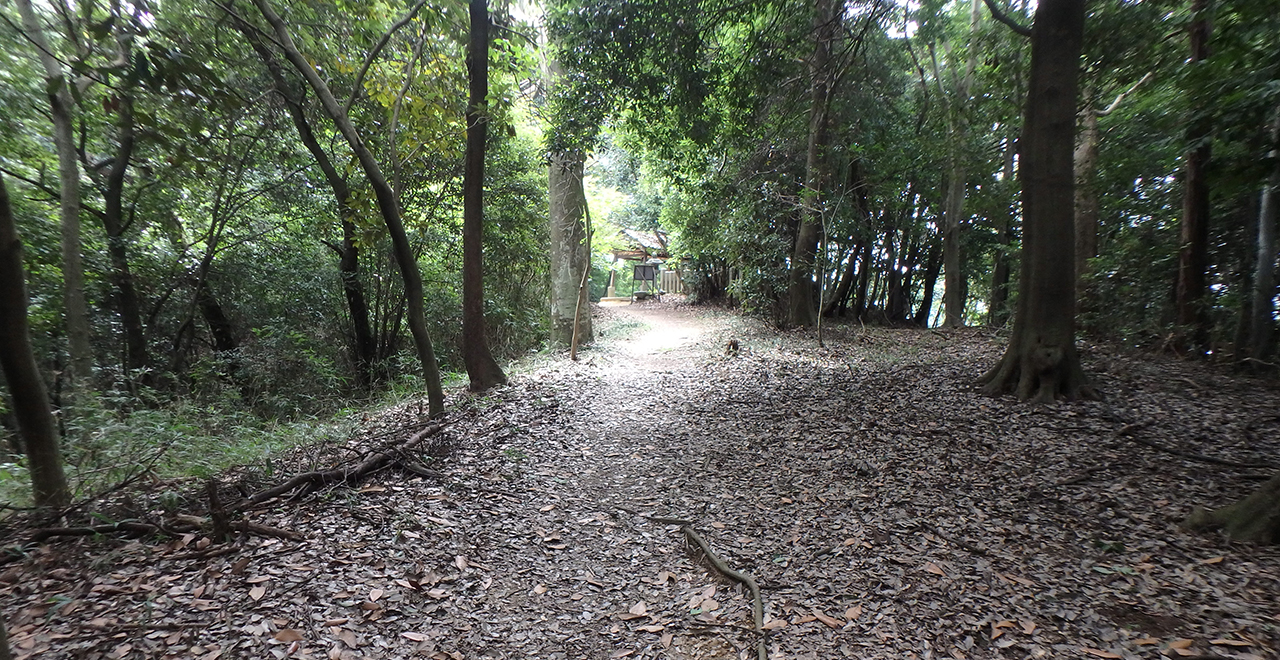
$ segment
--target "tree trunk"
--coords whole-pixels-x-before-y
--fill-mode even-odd
[[[1197,508],[1186,520],[1187,527],[1200,530],[1220,529],[1233,540],[1253,542],[1263,544],[1280,544],[1280,474],[1277,474],[1244,499],[1230,505],[1211,511]]]
[[[570,347],[573,340],[576,309],[589,303],[582,298],[588,293],[579,286],[581,274],[589,265],[591,256],[586,223],[586,200],[583,177],[584,173],[584,156],[576,151],[550,154],[548,173],[550,259],[550,303],[551,341],[555,346]],[[591,315],[587,313],[578,327],[580,343],[590,342],[593,335]],[[547,66],[548,86],[555,87],[563,74],[559,63],[553,60]]]
[[[1200,353],[1207,349],[1209,340],[1209,321],[1204,299],[1207,279],[1210,204],[1208,183],[1206,177],[1211,155],[1209,140],[1211,126],[1208,118],[1196,117],[1187,129],[1187,142],[1193,146],[1185,156],[1181,241],[1176,289],[1176,321],[1180,327],[1179,347],[1184,350],[1192,349]],[[1191,7],[1193,19],[1189,28],[1192,65],[1207,58],[1210,29],[1208,0],[1192,0]]]
[[[575,314],[586,291],[579,286],[581,273],[591,259],[585,221],[586,199],[583,184],[583,159],[581,155],[565,153],[552,156],[549,168],[549,201],[551,257],[551,325],[552,339],[555,344],[567,347],[573,342]],[[589,314],[580,323],[579,342],[589,341],[592,335]]]
[[[1272,351],[1275,325],[1275,304],[1276,284],[1275,271],[1277,252],[1276,233],[1278,198],[1280,194],[1280,111],[1279,109],[1271,131],[1272,147],[1269,155],[1274,161],[1270,175],[1263,187],[1258,217],[1257,248],[1253,285],[1250,331],[1251,357],[1267,362]]]
[[[42,379],[30,344],[27,314],[27,298],[22,258],[22,246],[16,229],[5,180],[0,176],[0,367],[9,386],[19,430],[26,451],[35,506],[59,509],[69,504],[70,496],[64,472],[57,428]]]
[[[1008,303],[1011,272],[1010,264],[1011,258],[1010,252],[1013,236],[1014,209],[1012,196],[1015,190],[1013,165],[1016,149],[1014,136],[1011,129],[1006,139],[1002,181],[999,190],[1008,192],[1010,198],[1007,203],[999,205],[994,217],[998,246],[995,252],[994,258],[988,322],[993,326],[1002,326],[1007,322],[1009,315],[1009,307]]]
[[[483,196],[488,116],[488,86],[489,14],[487,0],[471,0],[469,6],[471,28],[468,61],[470,77],[470,101],[467,109],[466,150],[463,188],[464,200],[463,241],[463,325],[462,352],[472,391],[482,391],[507,382],[505,374],[492,355],[488,341],[484,310],[483,281],[483,227],[484,219]]]
[[[265,0],[253,0],[260,12],[272,27],[278,42],[289,60],[321,100],[325,111],[335,123],[359,161],[374,191],[378,206],[392,241],[395,259],[404,283],[408,312],[408,322],[426,381],[430,415],[434,417],[444,413],[444,398],[434,351],[426,325],[421,275],[403,224],[398,200],[380,169],[373,155],[356,130],[345,111],[316,71],[296,47],[286,25]]]
[[[929,316],[931,312],[935,293],[936,282],[940,272],[941,264],[941,255],[940,242],[935,239],[931,243],[925,266],[921,304],[913,319],[913,324],[923,327],[929,327]]]
[[[80,174],[71,118],[71,96],[62,69],[33,9],[31,0],[17,0],[25,33],[37,50],[45,73],[48,98],[54,130],[53,136],[59,164],[62,271],[64,286],[64,303],[69,343],[69,375],[72,383],[87,382],[92,374],[93,360],[87,306],[85,300],[80,231]]]
[[[830,110],[833,82],[831,47],[841,15],[837,12],[833,0],[815,0],[813,22],[814,51],[809,62],[810,88],[810,102],[805,185],[801,195],[800,224],[797,232],[789,275],[787,321],[789,325],[806,327],[814,324],[816,320],[813,279],[815,255],[822,228],[822,210],[823,194],[827,183],[830,134]]]
[[[1088,259],[1097,256],[1099,205],[1094,182],[1099,145],[1098,112],[1090,102],[1082,111],[1081,129],[1074,154],[1075,193],[1074,198],[1075,220],[1075,270],[1078,287],[1087,273]]]
[[[1031,78],[1021,143],[1021,178],[1023,187],[1024,243],[1018,307],[1012,336],[1002,360],[982,378],[985,392],[993,395],[1013,388],[1021,400],[1052,401],[1059,397],[1091,396],[1093,391],[1086,386],[1074,339],[1075,324],[1073,174],[1073,153],[1079,66],[1084,22],[1084,0],[1040,0],[1032,32]]]
[[[300,139],[316,161],[333,193],[338,210],[343,234],[343,242],[338,250],[340,275],[353,329],[353,360],[357,385],[362,389],[370,387],[373,381],[373,366],[377,358],[377,342],[371,328],[369,308],[359,274],[359,250],[355,238],[354,210],[351,205],[351,192],[346,178],[340,174],[315,135],[302,103],[302,95],[289,84],[277,60],[251,27],[236,20],[237,27],[263,61],[272,79],[274,88],[284,101]]]
[[[822,313],[829,318],[835,314],[836,310],[844,307],[855,282],[857,278],[857,273],[859,258],[863,248],[862,242],[856,242],[848,257],[844,271],[839,280],[832,296]]]
[[[964,167],[957,162],[951,169],[947,196],[944,209],[945,218],[943,236],[943,271],[945,275],[944,307],[945,311],[944,327],[963,327],[965,303],[965,289],[961,250],[961,227],[960,220],[964,206],[967,174]]]
[[[104,212],[102,218],[107,237],[108,251],[111,264],[111,279],[117,293],[125,339],[125,358],[126,380],[132,381],[136,374],[145,370],[149,363],[148,352],[140,306],[129,264],[127,242],[124,237],[123,196],[125,175],[131,159],[135,143],[132,98],[126,94],[119,100],[118,144],[114,160],[108,175],[104,192]],[[128,62],[128,51],[122,48],[124,59]],[[144,376],[144,382],[150,380]]]

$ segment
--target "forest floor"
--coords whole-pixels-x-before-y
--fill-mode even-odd
[[[513,370],[512,384],[481,396],[456,393],[443,436],[450,447],[431,463],[443,479],[381,471],[355,489],[335,488],[300,501],[275,501],[254,520],[303,533],[304,541],[250,536],[221,547],[204,538],[61,541],[47,544],[0,574],[0,600],[18,658],[505,658],[722,660],[756,657],[750,595],[691,548],[675,519],[687,520],[720,559],[761,584],[769,658],[1280,658],[1280,551],[1183,531],[1177,524],[1196,505],[1220,506],[1255,488],[1280,458],[1280,393],[1274,383],[1236,377],[1199,364],[1086,346],[1087,366],[1107,400],[1034,406],[979,395],[972,383],[999,355],[1004,341],[990,330],[934,331],[832,327],[820,349],[812,333],[779,333],[732,314],[666,303],[596,310],[598,341],[574,364],[562,353],[537,357]],[[276,469],[290,472],[333,463],[424,426],[419,405],[411,403],[370,418],[366,432],[346,444],[303,449]],[[248,471],[226,477],[255,487],[271,479]]]

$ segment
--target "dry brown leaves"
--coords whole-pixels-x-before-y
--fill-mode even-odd
[[[978,396],[971,383],[998,355],[1000,341],[989,333],[835,329],[821,350],[809,335],[772,333],[744,320],[665,304],[602,313],[651,325],[646,331],[612,332],[577,365],[556,356],[529,367],[502,390],[478,398],[459,394],[450,434],[460,448],[441,465],[448,482],[383,472],[357,489],[335,489],[301,503],[282,503],[259,515],[262,523],[304,531],[308,540],[240,539],[232,552],[200,561],[208,540],[191,537],[163,544],[104,540],[48,546],[0,575],[0,597],[17,657],[34,658],[724,658],[755,657],[749,597],[688,553],[677,527],[654,518],[689,519],[724,560],[762,583],[771,658],[1275,658],[1280,641],[1280,552],[1185,533],[1176,525],[1194,504],[1219,505],[1251,490],[1260,474],[1166,455],[1116,435],[1127,424],[1160,444],[1242,462],[1275,461],[1280,454],[1275,386],[1161,359],[1121,357],[1090,346],[1088,366],[1110,401],[1033,406]],[[383,430],[418,419],[412,405],[370,422]],[[736,357],[723,355],[730,337],[742,345]]]

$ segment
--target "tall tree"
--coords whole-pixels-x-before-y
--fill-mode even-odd
[[[1013,332],[1004,356],[982,379],[985,393],[993,394],[1013,389],[1019,398],[1043,401],[1093,394],[1086,382],[1075,343],[1073,156],[1079,66],[1084,24],[1084,0],[1040,0],[1032,29],[1031,73],[1020,149],[1024,234],[1019,297]]]
[[[251,26],[237,19],[233,19],[242,34],[262,60],[268,71],[274,88],[284,101],[299,137],[305,147],[315,160],[332,192],[338,209],[343,238],[341,245],[332,247],[338,254],[343,290],[352,324],[354,361],[357,385],[362,388],[368,388],[373,380],[373,367],[377,354],[377,342],[371,329],[369,309],[359,271],[360,251],[355,239],[355,215],[350,187],[346,178],[339,172],[316,136],[303,103],[304,95],[291,85],[277,59]]]
[[[550,314],[552,343],[569,348],[574,338],[576,313],[585,302],[588,291],[580,285],[581,274],[590,266],[590,249],[586,221],[587,202],[584,185],[584,155],[577,145],[565,145],[551,149],[548,160],[550,267]],[[564,95],[563,70],[554,58],[548,63],[546,76],[553,95]],[[590,342],[592,335],[591,314],[586,314],[578,323],[579,342]],[[557,117],[556,121],[567,121],[562,117]]]
[[[468,60],[470,97],[466,115],[466,148],[463,190],[464,202],[463,225],[463,263],[462,267],[463,289],[463,356],[472,391],[482,391],[506,382],[506,377],[490,351],[484,314],[483,269],[484,184],[487,128],[490,110],[488,106],[489,16],[487,0],[471,0],[469,4],[470,28]]]
[[[829,178],[830,117],[831,103],[837,77],[833,69],[832,50],[842,16],[843,3],[832,0],[814,0],[812,19],[813,50],[808,61],[809,77],[809,123],[804,188],[801,193],[800,222],[796,237],[789,277],[787,320],[791,326],[812,326],[816,320],[813,282],[815,255],[822,230],[824,192]]]
[[[1210,323],[1205,305],[1209,256],[1210,194],[1207,175],[1212,152],[1210,141],[1212,120],[1198,107],[1188,126],[1186,136],[1189,149],[1184,156],[1183,177],[1183,199],[1180,247],[1176,285],[1176,321],[1181,328],[1180,348],[1201,352],[1208,348]],[[1203,62],[1209,57],[1211,0],[1191,0],[1192,21],[1189,26],[1190,66]]]
[[[444,398],[434,351],[425,321],[422,278],[404,227],[399,201],[380,168],[373,154],[328,86],[294,43],[287,25],[266,0],[253,0],[259,11],[271,26],[279,45],[286,57],[319,98],[325,111],[340,131],[359,162],[375,194],[376,202],[392,240],[394,256],[404,284],[408,310],[408,322],[426,381],[430,415],[435,416],[444,413]]]
[[[1276,265],[1277,254],[1276,227],[1280,214],[1280,202],[1277,198],[1280,194],[1280,108],[1277,108],[1270,133],[1271,148],[1267,155],[1272,160],[1269,177],[1264,181],[1258,216],[1257,249],[1253,286],[1249,337],[1251,349],[1250,354],[1256,360],[1267,361],[1272,350],[1275,325]]]
[[[32,482],[34,503],[39,507],[60,508],[69,504],[70,496],[64,471],[57,429],[44,384],[30,343],[27,310],[28,301],[25,284],[21,242],[17,232],[5,180],[0,176],[0,363],[14,403],[14,412],[27,457]]]
[[[26,35],[36,49],[45,74],[49,108],[54,130],[53,139],[58,158],[63,291],[67,330],[71,380],[86,382],[91,376],[93,361],[88,310],[85,300],[80,214],[80,172],[71,116],[72,102],[70,88],[62,67],[30,0],[16,0]]]

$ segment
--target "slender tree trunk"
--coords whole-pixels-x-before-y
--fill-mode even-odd
[[[21,242],[17,234],[5,180],[0,177],[0,367],[9,386],[19,430],[26,451],[35,506],[58,509],[67,505],[70,499],[59,443],[59,436],[44,384],[30,344],[26,293]]]
[[[1094,183],[1099,144],[1098,112],[1091,102],[1082,109],[1081,125],[1074,156],[1075,195],[1074,199],[1075,217],[1075,269],[1078,288],[1087,272],[1088,259],[1097,256],[1099,204]]]
[[[249,26],[236,20],[237,27],[263,61],[272,79],[274,88],[284,101],[296,130],[303,144],[312,155],[333,192],[340,219],[343,238],[339,253],[339,271],[352,325],[353,337],[353,360],[357,385],[365,390],[373,383],[373,366],[377,358],[377,342],[371,327],[369,309],[359,271],[359,248],[355,239],[355,212],[351,205],[351,192],[346,178],[340,174],[315,135],[302,102],[303,95],[288,82],[276,58]]]
[[[936,284],[941,268],[941,251],[940,242],[936,239],[931,242],[923,276],[923,284],[922,299],[918,310],[913,319],[913,323],[921,327],[928,327],[930,314],[932,310]]]
[[[53,138],[59,162],[62,274],[64,285],[64,303],[69,343],[69,369],[71,383],[87,383],[92,374],[93,361],[87,305],[85,301],[84,276],[81,253],[80,202],[80,174],[71,117],[71,95],[62,69],[29,0],[16,0],[25,32],[37,50],[46,78],[46,88],[54,130]]]
[[[112,267],[111,278],[117,293],[125,339],[125,366],[128,380],[132,381],[136,373],[145,370],[149,363],[149,359],[140,304],[129,264],[127,242],[124,236],[123,197],[126,171],[130,163],[135,143],[132,98],[125,93],[119,100],[118,143],[114,161],[108,175],[104,192],[103,224],[107,235],[109,257]]]
[[[981,18],[981,0],[970,0],[969,46],[964,75],[957,80],[956,99],[948,109],[951,152],[947,194],[944,207],[943,254],[943,270],[945,274],[944,306],[945,310],[944,327],[958,327],[963,326],[968,287],[961,233],[967,190],[967,171],[964,151],[969,129],[968,110],[977,61],[977,36]]]
[[[1210,206],[1207,171],[1211,157],[1210,137],[1211,125],[1207,119],[1198,117],[1193,120],[1187,131],[1187,141],[1194,146],[1186,153],[1183,177],[1183,201],[1179,263],[1176,287],[1176,321],[1186,335],[1180,337],[1179,344],[1181,349],[1193,349],[1200,354],[1207,349],[1209,340],[1209,323],[1204,299],[1207,283]],[[1190,38],[1190,61],[1192,65],[1206,59],[1209,55],[1208,44],[1211,29],[1209,21],[1209,0],[1191,0],[1193,19],[1189,28]]]
[[[266,0],[253,0],[260,12],[272,27],[278,42],[289,60],[319,97],[326,112],[335,123],[359,161],[374,191],[376,200],[392,241],[395,259],[404,283],[408,312],[408,322],[426,381],[430,415],[434,417],[444,413],[444,398],[434,351],[426,324],[421,276],[402,221],[399,203],[372,153],[362,139],[343,108],[316,71],[295,46],[286,24],[274,11]]]
[[[863,319],[867,308],[868,290],[870,285],[872,272],[875,268],[875,239],[868,240],[861,260],[857,292],[854,301],[854,319]]]
[[[967,183],[967,173],[957,156],[950,173],[948,191],[944,208],[945,222],[943,237],[943,271],[945,275],[944,307],[945,311],[944,326],[953,328],[964,326],[965,292],[965,276],[962,265],[961,230],[961,217],[963,213]]]
[[[833,316],[837,310],[845,305],[849,295],[857,278],[858,261],[863,248],[862,242],[856,242],[848,257],[843,273],[840,278],[833,294],[822,313],[828,318]]]
[[[1006,353],[998,364],[982,378],[985,393],[994,394],[1014,388],[1019,398],[1043,401],[1094,394],[1086,385],[1075,343],[1074,219],[1073,202],[1073,154],[1079,66],[1084,24],[1084,0],[1040,0],[1032,30],[1031,77],[1023,128],[1020,174],[1023,186],[1024,246],[1017,315]]]
[[[792,326],[811,326],[816,322],[813,279],[815,255],[822,228],[821,207],[828,177],[830,130],[830,108],[834,76],[832,70],[831,49],[840,17],[832,0],[814,0],[813,32],[814,48],[809,64],[810,86],[810,107],[805,186],[801,194],[800,224],[797,233],[789,275],[787,321]]]
[[[1275,271],[1277,255],[1276,230],[1280,191],[1280,108],[1271,131],[1272,148],[1269,155],[1274,161],[1270,175],[1262,190],[1258,217],[1257,248],[1252,297],[1250,332],[1251,356],[1257,360],[1268,361],[1273,348],[1276,283]]]
[[[468,62],[470,77],[470,102],[466,113],[467,133],[464,180],[463,263],[462,271],[463,287],[463,356],[472,391],[482,391],[507,382],[505,374],[492,355],[489,345],[484,314],[483,273],[483,226],[484,220],[483,197],[488,116],[488,86],[489,14],[487,0],[470,0],[469,7],[471,30]]]
[[[1014,174],[1015,137],[1011,128],[1006,139],[1002,180],[999,190],[1008,192],[1009,198],[1007,203],[998,205],[994,218],[998,245],[994,257],[991,292],[989,304],[989,325],[1002,326],[1007,322],[1009,315],[1009,307],[1008,303],[1011,274],[1011,256],[1010,252],[1013,236],[1012,228],[1014,220],[1013,197],[1016,193]]]

